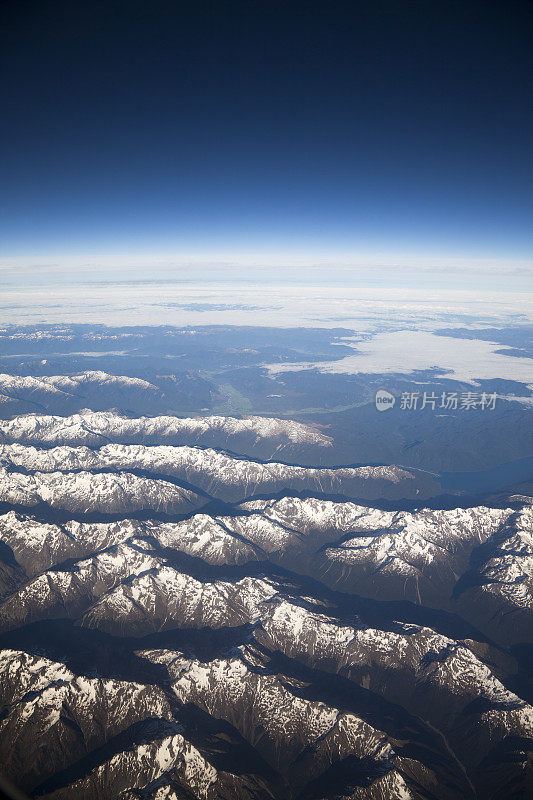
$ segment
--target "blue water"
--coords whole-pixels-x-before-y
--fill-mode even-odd
[[[440,474],[441,484],[445,491],[475,493],[498,491],[528,481],[533,481],[533,456],[531,456],[502,464],[487,470],[472,472],[445,472]]]

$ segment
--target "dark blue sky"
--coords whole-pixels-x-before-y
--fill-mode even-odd
[[[60,256],[72,253],[146,252],[351,252],[428,253],[523,258],[533,257],[533,4],[529,2],[484,2],[425,0],[310,1],[164,2],[153,0],[66,2],[4,2],[2,13],[2,256]]]

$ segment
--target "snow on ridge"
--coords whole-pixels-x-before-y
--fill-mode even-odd
[[[86,753],[99,747],[137,722],[151,721],[155,738],[125,748],[94,768],[85,776],[52,793],[54,797],[77,797],[95,789],[100,793],[108,785],[111,792],[119,786],[143,788],[171,770],[176,770],[197,798],[207,798],[210,787],[219,779],[217,770],[184,735],[184,727],[175,718],[163,688],[153,685],[115,679],[76,675],[59,662],[17,650],[2,650],[0,654],[0,684],[6,708],[0,723],[0,740],[10,743],[8,752],[12,758],[10,777],[16,779],[18,767],[36,741],[48,751],[56,770],[60,771]],[[81,742],[65,736],[64,730],[69,718],[75,719]],[[56,740],[64,745],[64,753],[52,746]],[[161,734],[156,723],[161,722]]]
[[[66,473],[57,472],[43,473],[37,472],[32,475],[8,472],[0,467],[0,501],[28,507],[44,502],[53,507],[73,512],[130,513],[144,509],[163,511],[190,510],[198,505],[199,497],[195,493],[161,480],[142,478],[127,472],[94,474],[86,472]]]
[[[527,502],[518,514],[514,528],[510,536],[503,541],[499,543],[497,552],[485,562],[481,568],[481,574],[484,580],[479,590],[485,594],[489,594],[507,603],[512,607],[520,608],[530,612],[533,607],[533,507]]]
[[[290,657],[312,659],[318,665],[322,659],[327,663],[336,662],[349,671],[352,666],[359,667],[370,665],[384,669],[402,670],[409,667],[415,681],[427,680],[450,691],[453,695],[466,697],[469,701],[479,697],[488,701],[495,711],[522,709],[526,719],[530,718],[531,708],[526,702],[505,687],[492,671],[470,648],[467,643],[449,638],[426,626],[411,624],[399,626],[399,631],[383,630],[362,625],[358,627],[340,624],[326,614],[308,611],[280,597],[268,604],[262,617],[262,629],[266,634],[268,647],[280,650]]]
[[[293,763],[310,746],[315,755],[324,748],[321,756],[313,759],[307,768],[319,774],[335,760],[350,752],[376,757],[384,761],[393,756],[394,752],[384,733],[358,717],[317,699],[309,699],[298,696],[298,681],[293,691],[291,678],[270,672],[254,651],[246,646],[239,646],[226,656],[219,657],[207,662],[185,655],[179,651],[146,650],[137,652],[139,656],[167,667],[174,692],[183,703],[193,702],[207,709],[214,717],[222,717],[239,729],[241,733],[253,743],[255,726],[259,724],[269,738],[283,745],[277,749],[279,762]],[[247,706],[250,695],[254,698],[252,707]]]
[[[0,516],[0,540],[6,543],[12,551],[17,562],[22,566],[30,578],[70,558],[77,559],[91,556],[98,551],[117,545],[142,534],[144,524],[136,520],[125,518],[117,521],[93,523],[70,520],[60,525],[41,521],[28,514],[22,514],[12,510]]]
[[[397,543],[404,538],[410,540],[411,551],[416,538],[424,536],[438,545],[445,543],[452,545],[472,537],[480,544],[504,521],[515,512],[512,508],[499,509],[481,505],[464,509],[460,507],[441,510],[421,507],[415,511],[386,511],[367,505],[360,505],[351,501],[341,501],[312,497],[287,496],[274,500],[254,500],[242,502],[238,507],[249,513],[256,512],[279,524],[296,528],[304,533],[312,531],[330,531],[334,534],[355,533],[359,544],[366,542],[361,534],[368,531],[373,540],[377,540],[376,533],[388,536]],[[351,540],[345,540],[344,545],[349,544]]]
[[[51,725],[58,721],[65,697],[70,697],[71,701],[90,711],[90,707],[97,708],[104,698],[108,699],[109,721],[119,725],[121,720],[132,714],[136,704],[149,702],[155,715],[170,717],[170,713],[164,693],[158,688],[133,681],[126,681],[112,678],[90,677],[73,673],[64,664],[39,655],[33,655],[21,650],[1,650],[0,655],[0,680],[6,697],[11,697],[9,716],[0,722],[0,736],[6,722],[20,714],[27,719],[39,708],[48,709],[49,714],[47,721]],[[121,702],[115,701],[121,696]]]
[[[126,584],[122,583],[100,597],[87,611],[80,622],[88,628],[96,628],[115,635],[134,630],[139,634],[145,634],[170,628],[205,627],[232,627],[260,620],[263,604],[276,596],[279,588],[273,581],[259,577],[247,577],[235,582],[219,580],[203,582],[168,565],[164,565],[154,570],[138,574]]]
[[[72,375],[38,376],[22,376],[0,373],[0,393],[8,395],[22,391],[44,391],[51,394],[64,393],[74,393],[81,386],[93,384],[111,384],[124,388],[138,388],[153,391],[159,391],[155,385],[142,379],[110,374],[103,371],[92,371],[88,370]]]
[[[479,585],[475,592],[485,595],[486,607],[482,597],[480,607],[489,608],[499,601],[508,610],[519,610],[525,614],[533,608],[533,508],[527,503],[517,512],[516,507],[495,508],[481,505],[468,508],[434,509],[422,507],[414,511],[385,511],[347,501],[335,501],[314,497],[305,498],[286,496],[276,500],[252,500],[241,503],[238,507],[247,513],[246,518],[235,517],[239,532],[251,539],[247,529],[255,518],[266,531],[267,520],[272,524],[270,540],[279,541],[281,549],[297,544],[293,530],[305,537],[322,537],[321,559],[325,569],[345,590],[366,593],[379,598],[380,586],[389,585],[399,595],[437,608],[447,602],[459,578],[469,567],[470,554],[478,546],[488,542],[487,561],[478,565]],[[500,542],[501,530],[506,538]]]
[[[33,575],[68,558],[80,558],[106,547],[151,536],[161,545],[198,557],[212,565],[239,564],[263,559],[274,553],[302,552],[309,548],[319,548],[328,565],[356,570],[354,580],[359,580],[379,568],[385,580],[395,575],[411,576],[415,579],[439,575],[444,591],[450,591],[467,564],[470,551],[493,535],[516,511],[510,508],[497,509],[484,506],[439,510],[423,508],[413,512],[385,511],[347,501],[332,501],[314,497],[287,496],[277,500],[257,500],[240,503],[234,516],[210,515],[200,510],[183,521],[138,520],[126,517],[114,522],[80,522],[71,520],[60,526],[41,522],[28,515],[12,511],[0,516],[0,537],[10,548],[28,575]],[[483,574],[492,581],[482,587],[482,591],[496,593],[525,608],[530,605],[532,577],[533,509],[526,505],[516,518],[516,529],[511,538],[500,545],[496,555],[483,566]],[[28,478],[15,473],[13,478]]]
[[[146,787],[165,777],[168,772],[175,772],[191,791],[187,796],[196,797],[203,800],[212,796],[211,787],[218,782],[219,775],[216,768],[203,756],[199,750],[180,733],[175,733],[124,749],[96,767],[85,776],[47,796],[56,800],[65,798],[91,796],[115,796],[117,784],[124,787],[119,796],[130,798],[142,796],[148,797],[145,791]],[[160,800],[178,800],[178,797],[168,786],[164,786],[150,797]],[[179,798],[185,796],[180,792]]]
[[[262,439],[276,442],[281,446],[300,444],[331,447],[332,439],[310,426],[284,419],[250,416],[239,419],[234,417],[216,416],[183,418],[167,416],[128,418],[114,412],[107,411],[95,412],[86,410],[68,417],[34,414],[21,415],[11,420],[0,422],[0,436],[7,442],[22,442],[48,445],[53,444],[60,445],[101,444],[103,440],[120,441],[124,438],[129,440],[139,437],[175,438],[181,435],[201,437],[209,433],[219,433],[228,438],[246,434],[252,435],[258,441]],[[131,382],[139,379],[126,379]],[[103,373],[108,378],[114,378]]]
[[[115,586],[121,581],[161,567],[161,560],[148,554],[141,552],[127,544],[121,544],[102,552],[77,561],[73,569],[51,569],[34,578],[5,599],[0,605],[0,629],[7,630],[22,624],[42,619],[51,619],[63,616],[75,617],[78,613]]]
[[[140,469],[177,478],[184,478],[209,490],[216,484],[242,489],[244,496],[268,483],[289,485],[292,481],[313,482],[318,490],[342,491],[343,481],[356,480],[382,480],[395,484],[405,480],[415,480],[413,473],[396,466],[316,467],[289,465],[273,461],[262,463],[228,455],[212,448],[205,449],[188,445],[105,444],[96,451],[85,446],[75,447],[63,445],[49,449],[42,449],[16,443],[0,445],[0,464],[11,467],[43,472],[99,469],[122,470]]]
[[[33,655],[20,650],[5,649],[0,651],[0,679],[4,685],[3,697],[5,701],[13,702],[19,700],[30,690],[39,691],[54,682],[70,682],[76,677],[65,665],[51,660],[42,656]],[[10,685],[9,691],[5,691],[8,680]]]

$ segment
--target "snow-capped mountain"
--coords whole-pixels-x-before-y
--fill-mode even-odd
[[[171,513],[187,512],[203,504],[204,500],[195,493],[177,486],[166,481],[142,478],[127,472],[92,474],[84,471],[67,473],[57,472],[44,473],[40,472],[29,475],[0,469],[0,502],[28,507],[46,503],[52,508],[81,513],[96,512],[113,514],[118,513],[129,513],[146,509]]]
[[[429,476],[393,466],[365,466],[350,468],[318,468],[289,465],[273,461],[265,463],[234,457],[210,448],[107,444],[98,449],[63,446],[45,450],[17,444],[0,445],[0,464],[11,470],[22,470],[42,473],[82,471],[119,471],[142,470],[148,473],[186,481],[217,498],[233,502],[255,494],[275,493],[288,487],[296,491],[311,490],[333,494],[343,493],[349,496],[375,497],[392,496],[410,497],[436,489],[436,484]]]
[[[277,451],[284,451],[296,446],[331,447],[332,439],[313,427],[288,420],[252,416],[241,419],[218,416],[183,418],[166,416],[129,418],[110,411],[101,412],[84,411],[67,417],[37,414],[28,414],[0,422],[0,437],[4,442],[34,444],[42,446],[71,445],[101,446],[105,442],[154,444],[200,444],[227,447],[235,451],[245,453],[252,449],[267,445],[273,454]]]
[[[42,412],[52,408],[68,413],[88,406],[106,408],[121,405],[124,401],[130,406],[161,404],[163,395],[160,389],[148,381],[138,378],[121,375],[112,375],[102,371],[85,371],[75,375],[27,376],[0,374],[0,416],[7,417],[37,410]]]
[[[253,418],[127,418],[111,412],[86,412],[67,417],[32,414],[0,422],[0,754],[6,775],[32,796],[61,800],[220,800],[445,800],[526,798],[530,788],[533,715],[526,677],[531,631],[533,505],[528,495],[462,505],[439,501],[437,476],[393,466],[320,467],[299,465],[296,454],[330,447],[330,441],[320,430],[283,420]]]
[[[195,745],[191,739],[196,737],[191,720],[178,721],[174,702],[167,689],[148,684],[88,677],[74,674],[61,663],[19,651],[4,650],[0,655],[0,677],[3,699],[7,704],[2,722],[0,750],[7,773],[20,786],[36,796],[51,798],[71,797],[98,798],[105,796],[137,797],[140,789],[146,798],[179,798],[187,796],[206,798],[244,796],[255,790],[269,791],[261,781],[225,772],[214,748]],[[32,742],[50,738],[53,744],[36,752]],[[35,755],[28,764],[28,752]],[[191,727],[191,738],[186,734]]]

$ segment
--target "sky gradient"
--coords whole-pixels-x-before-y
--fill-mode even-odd
[[[168,2],[136,0],[77,3],[16,1],[3,4],[2,104],[4,121],[0,135],[2,170],[1,259],[51,259],[98,253],[319,253],[462,256],[466,258],[533,259],[533,47],[533,4],[524,2],[373,0],[366,2],[222,2]]]

